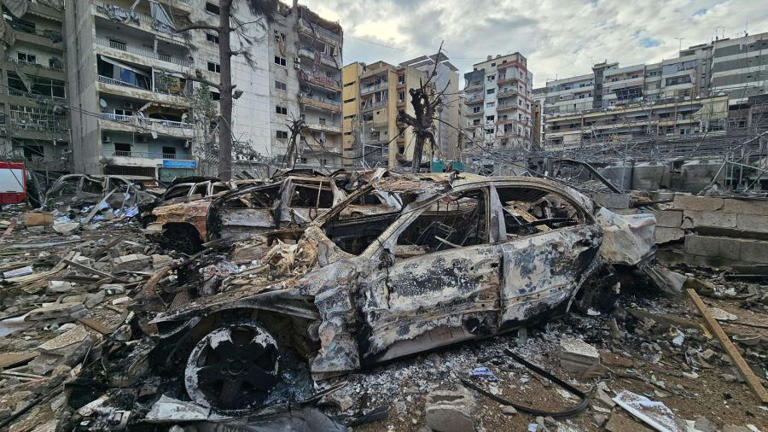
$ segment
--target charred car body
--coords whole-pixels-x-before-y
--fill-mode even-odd
[[[348,197],[342,186],[353,185],[349,176],[326,176],[290,174],[280,179],[239,181],[226,183],[210,181],[194,185],[179,184],[168,189],[174,195],[174,188],[185,187],[189,194],[184,197],[171,197],[164,204],[153,209],[149,229],[157,233],[161,232],[166,242],[173,241],[172,247],[189,253],[198,251],[201,244],[210,240],[223,239],[232,241],[252,236],[257,233],[279,229],[300,228]],[[396,197],[391,199],[373,197],[372,202],[350,207],[347,211],[363,213],[388,211],[400,207]],[[383,171],[369,175],[383,175]],[[356,188],[360,179],[354,179]]]
[[[63,175],[54,183],[46,193],[44,207],[50,209],[68,207],[78,208],[95,205],[103,200],[113,208],[130,207],[139,207],[152,202],[157,198],[146,190],[142,184],[136,183],[127,177],[111,175],[101,176],[93,176],[81,174]]]
[[[193,401],[221,410],[246,409],[261,405],[282,377],[280,363],[288,350],[306,360],[314,379],[325,379],[388,360],[458,342],[495,335],[566,310],[581,291],[592,285],[600,272],[614,265],[639,266],[653,256],[653,215],[619,216],[599,207],[574,189],[548,180],[524,177],[429,182],[423,178],[386,178],[363,187],[308,225],[297,244],[277,244],[264,256],[261,266],[229,277],[218,294],[200,298],[159,315],[153,320],[164,348],[185,361],[185,386]],[[349,208],[373,195],[398,194],[404,207],[374,214],[352,214]]]

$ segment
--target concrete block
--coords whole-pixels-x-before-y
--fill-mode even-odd
[[[768,216],[751,214],[738,214],[736,217],[736,228],[747,233],[768,233]]]
[[[762,200],[731,199],[730,199],[724,199],[723,211],[730,213],[755,215],[768,216],[768,201]]]
[[[679,228],[663,227],[657,226],[655,230],[655,244],[662,244],[683,239],[685,236],[685,231]]]
[[[113,272],[124,271],[137,271],[146,270],[152,262],[152,258],[149,256],[141,254],[131,254],[117,257],[112,260]]]
[[[683,217],[683,211],[677,210],[664,210],[655,213],[657,225],[657,227],[669,227],[678,228],[681,226]]]
[[[457,390],[437,390],[430,392],[427,396],[425,404],[425,417],[427,425],[431,430],[439,432],[474,432],[477,406],[474,396],[464,388],[460,388]]]
[[[708,228],[731,229],[736,229],[737,225],[737,215],[718,211],[696,211],[686,210],[683,214],[683,222],[682,227],[686,229]]]
[[[720,209],[724,206],[724,201],[722,198],[718,198],[703,196],[685,195],[679,194],[674,197],[673,205],[674,209],[682,210],[705,211],[715,211]]]
[[[596,193],[598,192],[592,194],[592,198],[600,205],[606,208],[611,209],[625,209],[629,208],[630,204],[630,194],[602,193]]]
[[[733,260],[741,260],[741,255],[740,248],[741,244],[739,239],[732,239],[724,237],[701,236],[701,235],[692,234],[686,236],[684,247],[686,253],[699,256],[723,258]]]
[[[750,240],[742,240],[741,243],[740,253],[741,253],[740,257],[741,261],[751,263],[768,264],[768,241]]]
[[[567,370],[578,373],[583,373],[596,368],[600,363],[600,357],[597,349],[580,339],[574,338],[563,338],[560,342],[560,359],[561,367]]]

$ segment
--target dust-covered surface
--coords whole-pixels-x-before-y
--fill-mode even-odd
[[[350,266],[352,254],[340,249],[317,228],[309,229],[304,242],[269,244],[254,236],[231,250],[212,246],[193,256],[170,249],[146,236],[138,217],[119,206],[85,207],[68,205],[48,213],[32,213],[24,206],[5,207],[0,222],[0,336],[0,428],[14,431],[53,430],[166,430],[176,425],[190,431],[216,423],[234,427],[320,427],[324,430],[428,430],[441,422],[464,424],[469,417],[474,430],[644,430],[643,422],[613,402],[614,397],[627,390],[682,426],[689,421],[703,432],[708,421],[719,431],[730,425],[768,431],[768,416],[692,303],[677,287],[661,290],[635,268],[619,267],[612,275],[575,258],[584,268],[569,266],[567,256],[579,257],[577,247],[597,247],[602,237],[578,226],[570,231],[573,245],[547,249],[544,241],[527,256],[477,250],[473,254],[442,251],[455,256],[455,266],[435,261],[408,270],[367,257]],[[671,269],[703,298],[761,381],[765,382],[768,299],[758,277],[751,283],[734,281],[732,272],[680,267]],[[587,293],[569,308],[544,308],[517,321],[523,329],[506,328],[497,336],[475,332],[492,321],[495,302],[513,299],[515,285],[497,274],[488,262],[472,267],[474,256],[516,268],[518,277],[532,281],[561,281],[563,286],[584,273],[590,280],[578,285]],[[234,346],[235,350],[195,357],[195,373],[215,372],[203,404],[192,402],[184,377],[194,346],[219,327],[240,328],[263,325],[280,348],[265,361],[263,335]],[[229,411],[205,406],[221,400],[236,401],[254,393],[265,380],[259,371],[275,371],[278,383],[256,398],[262,405]],[[580,398],[515,360],[508,349],[587,394],[586,410],[561,418],[556,413],[579,406]],[[381,364],[357,360],[357,353],[376,352],[370,341],[387,341],[403,353],[416,352]],[[440,312],[466,306],[463,333],[421,331],[441,328]],[[384,305],[411,318],[429,308],[436,319],[400,320],[392,312],[384,322],[376,309]],[[376,287],[376,302],[358,303],[355,280],[363,280],[362,289]],[[464,385],[463,379],[496,397],[518,405],[516,411]],[[514,210],[530,224],[538,215],[517,203]],[[544,239],[561,234],[519,225]],[[406,252],[427,263],[429,255],[412,246]],[[397,323],[392,331],[376,333],[380,322]],[[341,374],[332,369],[351,365],[356,369]],[[523,266],[539,278],[522,277]],[[619,238],[608,257],[621,250]],[[643,255],[630,251],[635,262]],[[634,263],[617,259],[616,266]],[[529,414],[524,406],[543,412]]]

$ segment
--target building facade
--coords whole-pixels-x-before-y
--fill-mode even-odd
[[[465,74],[464,100],[466,116],[466,124],[462,125],[466,133],[477,146],[475,150],[482,152],[483,149],[529,149],[531,145],[533,120],[532,115],[533,104],[532,95],[532,73],[528,71],[527,60],[520,52],[503,56],[499,55],[495,57],[489,56],[485,62],[478,63],[473,66],[473,71]]]
[[[768,94],[768,32],[734,39],[724,39],[716,40],[713,44],[711,79],[711,90],[713,94],[727,94],[734,105],[746,102],[749,97]]]
[[[583,146],[587,143],[602,142],[620,143],[632,139],[667,136],[671,137],[705,133],[711,136],[725,133],[729,114],[728,96],[716,96],[705,98],[661,101],[653,104],[628,104],[612,110],[591,110],[573,114],[548,117],[546,121],[546,148],[574,148]]]
[[[410,127],[400,133],[397,118],[400,111],[413,115],[408,90],[419,87],[421,83],[427,79],[427,73],[411,66],[397,66],[381,61],[370,64],[354,63],[344,66],[344,127],[346,167],[368,167],[385,166],[391,168],[407,165],[413,156],[415,141],[415,135]],[[425,144],[424,155],[433,156],[437,150]]]
[[[65,65],[63,33],[64,11],[62,2],[54,0],[42,0],[28,3],[18,11],[14,6],[4,11],[2,42],[0,46],[0,75],[5,89],[0,95],[0,153],[5,160],[24,160],[28,170],[53,171],[68,171],[72,158],[71,153],[68,117],[70,113],[66,85],[67,78]]]
[[[342,116],[341,81],[343,34],[341,26],[337,23],[325,20],[307,8],[294,3],[292,7],[281,5],[279,12],[271,28],[270,46],[271,154],[278,159],[284,158],[290,142],[290,126],[295,120],[303,119],[304,126],[296,144],[296,163],[301,166],[334,169],[342,166]]]

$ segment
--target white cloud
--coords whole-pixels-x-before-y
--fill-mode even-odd
[[[605,60],[617,61],[626,66],[675,57],[682,37],[682,47],[709,42],[717,35],[731,37],[743,35],[746,27],[750,33],[768,32],[768,11],[763,0],[575,0],[437,0],[305,0],[301,2],[329,19],[339,20],[345,31],[344,62],[357,61],[370,62],[381,60],[397,63],[419,55],[436,51],[441,40],[445,40],[445,50],[462,73],[471,70],[472,64],[484,60],[487,55],[505,54],[518,51],[528,58],[529,69],[533,72],[535,85],[542,86],[549,79],[590,73],[592,64]]]

